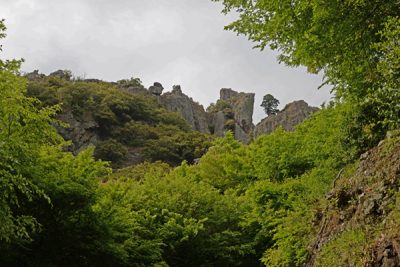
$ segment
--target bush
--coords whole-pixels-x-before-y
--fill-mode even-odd
[[[112,162],[116,165],[120,164],[125,158],[126,157],[128,152],[127,148],[117,141],[118,140],[112,139],[108,139],[108,140],[100,142],[97,144],[94,155],[97,159],[99,159]]]

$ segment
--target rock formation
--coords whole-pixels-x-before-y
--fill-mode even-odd
[[[33,72],[27,73],[23,76],[30,81],[40,80],[41,79],[47,76],[38,72],[40,71],[38,70],[34,70]]]
[[[215,110],[210,110],[211,114],[211,125],[214,130],[213,133],[217,136],[223,136],[226,130],[232,130],[235,135],[235,139],[247,144],[250,140],[254,126],[252,120],[254,105],[254,93],[249,93],[237,92],[228,88],[224,88],[220,90],[220,99],[215,106]]]
[[[354,171],[348,172],[341,170],[334,181],[332,190],[326,194],[326,200],[327,206],[318,213],[319,220],[314,222],[320,227],[316,236],[308,246],[310,254],[308,261],[304,266],[315,266],[315,262],[319,258],[324,247],[352,231],[364,230],[363,237],[367,242],[362,246],[354,244],[351,255],[358,255],[354,252],[363,253],[365,266],[400,267],[400,243],[399,220],[392,219],[398,216],[398,195],[400,183],[400,131],[387,132],[387,138],[380,142],[378,146],[364,153],[360,158]],[[369,231],[363,229],[374,229]],[[349,264],[345,266],[355,266]]]
[[[166,110],[179,113],[191,126],[193,130],[205,133],[211,133],[221,138],[228,129],[234,133],[235,139],[245,143],[249,143],[253,136],[256,137],[263,134],[268,134],[272,132],[280,126],[289,131],[293,130],[295,125],[300,123],[311,114],[318,110],[319,108],[311,107],[303,100],[293,102],[286,105],[286,107],[275,115],[268,116],[255,126],[252,119],[253,115],[255,93],[250,93],[238,92],[228,88],[222,88],[220,91],[220,98],[217,103],[213,104],[205,111],[202,105],[196,102],[191,98],[183,93],[181,87],[178,85],[173,86],[173,91],[162,94],[164,89],[161,83],[156,82],[147,89],[141,85],[140,81],[135,83],[130,80],[123,80],[109,83],[123,91],[134,94],[140,93],[150,97],[156,97],[158,101]],[[89,124],[94,121],[93,118],[75,118],[69,111],[61,115],[66,117],[61,120],[68,122],[71,126],[70,130],[64,129],[58,129],[66,139],[74,140],[74,151],[91,143],[95,143],[97,137],[95,133],[97,126]],[[42,79],[46,77],[56,77],[67,80],[73,79],[70,71],[64,70],[58,70],[48,75],[41,74],[36,70],[32,72],[25,74],[26,78],[31,81]],[[84,82],[97,83],[108,83],[97,79],[85,79]]]
[[[158,96],[160,96],[161,95],[164,88],[163,87],[161,84],[161,83],[156,82],[151,86],[149,87],[148,91],[152,94]]]
[[[57,77],[61,79],[70,80],[72,77],[72,72],[68,70],[58,70],[49,74],[50,77]]]
[[[68,127],[61,127],[57,126],[58,132],[62,135],[64,139],[72,141],[72,145],[67,149],[72,152],[76,153],[82,150],[90,145],[94,145],[98,142],[99,138],[97,131],[99,126],[93,117],[93,113],[89,112],[85,112],[80,116],[74,116],[72,111],[66,110],[58,115],[58,119],[63,122],[68,123]]]
[[[259,123],[257,125],[254,130],[254,135],[255,137],[259,136],[263,134],[267,134],[271,133],[279,127],[283,127],[284,130],[289,131],[294,130],[294,127],[308,117],[313,113],[319,110],[318,108],[309,106],[304,100],[298,100],[300,101],[295,101],[286,105],[284,109],[275,115],[271,115],[265,118]]]
[[[186,95],[182,93],[181,87],[178,85],[174,85],[172,91],[162,94],[159,99],[161,105],[169,111],[174,112],[178,112],[192,127],[192,129],[203,133],[210,133],[207,121],[207,115],[202,105],[201,105],[194,101]]]

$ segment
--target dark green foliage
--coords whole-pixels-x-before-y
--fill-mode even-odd
[[[129,79],[125,79],[117,81],[118,86],[125,88],[133,87],[144,88],[144,87],[141,80],[138,78],[133,78],[133,77]]]
[[[108,140],[100,142],[97,144],[96,149],[94,155],[96,158],[100,158],[104,160],[114,162],[112,163],[118,164],[122,162],[125,158],[126,157],[128,152],[126,148],[120,143],[114,139],[108,139]]]
[[[77,121],[93,120],[98,126],[95,131],[101,139],[97,146],[95,153],[96,158],[113,162],[113,167],[125,166],[129,161],[129,151],[144,151],[143,158],[150,161],[163,160],[173,165],[178,165],[184,160],[191,162],[202,155],[210,144],[211,137],[193,131],[186,121],[178,113],[168,112],[160,106],[155,98],[149,95],[138,93],[133,94],[120,90],[112,84],[99,81],[95,83],[82,80],[73,80],[69,81],[58,77],[43,77],[33,80],[28,85],[28,93],[33,96],[43,101],[44,105],[61,104],[64,114],[71,112]],[[140,81],[136,79],[118,81],[117,85],[122,87],[141,86]]]
[[[161,160],[175,166],[184,160],[193,163],[194,159],[199,158],[207,151],[207,149],[211,144],[212,137],[193,131],[188,133],[180,132],[177,127],[164,125],[161,125],[155,128],[158,138],[152,140],[148,140],[144,149],[143,152],[145,159],[152,160]]]
[[[261,106],[264,110],[267,115],[275,115],[279,110],[277,108],[279,104],[279,100],[278,100],[271,95],[272,94],[268,94],[263,97],[263,102],[262,100]]]

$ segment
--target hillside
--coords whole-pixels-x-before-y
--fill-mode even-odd
[[[142,162],[146,160],[153,161],[162,160],[173,165],[178,165],[184,160],[190,162],[204,154],[211,143],[212,137],[208,135],[192,130],[190,125],[177,112],[168,112],[158,101],[155,95],[143,87],[138,79],[123,80],[113,83],[92,79],[87,80],[73,79],[70,72],[59,70],[47,76],[36,72],[26,74],[28,81],[28,94],[41,100],[44,106],[60,104],[62,112],[57,117],[68,126],[58,127],[59,133],[67,140],[73,141],[67,150],[77,153],[91,145],[96,146],[95,154],[96,158],[111,161],[114,167],[124,167]]]
[[[339,172],[333,184],[333,188],[326,194],[326,201],[317,213],[315,222],[318,230],[317,234],[310,247],[310,258],[305,266],[380,266],[391,267],[400,266],[400,195],[399,191],[400,181],[400,131],[388,132],[386,139],[381,141],[378,146],[364,153],[356,163],[345,172]]]
[[[266,97],[262,105],[269,116],[255,126],[252,119],[255,95],[224,88],[220,90],[220,99],[205,109],[176,85],[167,93],[158,81],[146,89],[137,77],[114,82],[74,77],[70,71],[60,70],[45,76],[37,71],[21,75],[22,60],[0,60],[0,267],[71,267],[113,266],[118,267],[217,266],[334,267],[339,266],[400,267],[400,17],[400,2],[396,0],[374,1],[283,1],[279,0],[257,1],[215,0],[224,6],[224,13],[234,12],[236,20],[226,27],[256,43],[261,50],[269,46],[279,52],[278,60],[292,67],[304,66],[309,72],[324,74],[323,85],[329,84],[334,95],[333,100],[314,109],[302,100],[288,103],[282,111],[277,110],[278,101],[272,96]],[[0,39],[5,37],[4,21],[0,19]]]
[[[58,117],[69,115],[78,125],[75,130],[86,125],[82,138],[93,128],[93,135],[100,139],[99,143],[114,139],[116,144],[129,145],[125,140],[137,141],[138,134],[117,135],[137,124],[156,133],[169,126],[174,131],[165,137],[176,135],[204,135],[192,129],[180,115],[166,111],[157,101],[157,96],[149,96],[147,92],[132,93],[122,90],[116,85],[99,81],[81,81],[49,76],[28,83],[29,95],[37,94],[43,102],[27,97],[24,90],[24,78],[3,70],[1,78],[12,86],[3,87],[1,114],[8,114],[1,123],[9,126],[0,132],[2,148],[0,155],[2,174],[10,186],[3,198],[5,204],[1,251],[5,256],[0,261],[1,266],[12,266],[17,263],[30,266],[198,266],[259,266],[260,262],[268,266],[331,266],[331,259],[336,257],[337,266],[360,263],[369,266],[396,266],[398,236],[396,230],[399,223],[397,205],[399,156],[397,132],[389,132],[387,139],[371,150],[363,146],[369,139],[358,133],[359,111],[350,103],[333,103],[314,113],[291,131],[280,128],[268,135],[262,135],[248,144],[237,141],[233,131],[228,131],[224,137],[215,139],[196,164],[178,163],[176,168],[160,161],[139,163],[111,172],[106,163],[92,159],[93,147],[70,153],[74,144],[63,141],[54,127],[65,134],[76,134],[72,131],[58,126],[53,118],[61,108],[48,106],[66,101]],[[210,114],[228,110],[232,104],[218,101]],[[106,155],[119,152],[121,148],[111,146]],[[184,139],[180,137],[171,144],[181,146]],[[159,143],[154,151],[169,148]],[[145,139],[150,143],[164,138],[162,134],[156,140]],[[190,138],[189,146],[199,144]],[[72,259],[67,255],[80,255]],[[6,196],[14,196],[11,202]]]
[[[203,107],[188,96],[183,93],[180,86],[175,86],[171,92],[162,93],[165,88],[158,82],[146,89],[141,83],[139,79],[130,79],[113,82],[106,82],[96,79],[75,79],[70,71],[59,70],[47,75],[41,74],[37,71],[25,74],[28,81],[28,95],[35,97],[42,101],[43,106],[60,105],[62,112],[58,115],[58,119],[67,124],[57,128],[60,134],[67,140],[72,142],[68,149],[76,154],[91,145],[95,146],[95,158],[110,161],[115,169],[144,162],[161,160],[175,166],[180,164],[183,160],[192,163],[206,152],[215,136],[223,137],[225,132],[230,130],[234,132],[235,139],[248,144],[253,136],[254,126],[252,121],[254,101],[254,94],[248,93],[239,93],[230,89],[221,89],[219,100],[205,111]],[[289,104],[292,115],[285,121],[277,121],[269,129],[257,128],[257,135],[271,132],[280,126],[291,125],[290,131],[299,123],[311,114],[315,110],[304,112],[302,106],[296,106]]]

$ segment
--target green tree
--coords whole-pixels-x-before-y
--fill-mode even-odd
[[[227,29],[246,35],[250,40],[256,42],[258,47],[263,49],[268,45],[273,49],[279,49],[280,53],[279,60],[291,66],[305,65],[312,72],[324,71],[328,82],[332,83],[343,91],[357,90],[359,94],[366,93],[363,89],[367,89],[375,79],[376,65],[378,58],[377,50],[372,46],[382,38],[378,34],[385,26],[385,22],[400,13],[400,6],[397,0],[381,0],[375,1],[359,0],[341,1],[321,0],[317,1],[265,0],[247,0],[243,1],[227,0],[215,0],[222,2],[225,7],[224,12],[236,11],[239,15],[239,19],[229,25]],[[351,87],[344,85],[356,85]]]
[[[225,28],[246,36],[249,40],[256,43],[256,47],[263,49],[268,46],[272,49],[279,51],[278,60],[290,66],[304,66],[312,73],[324,73],[324,84],[331,84],[337,99],[345,99],[351,101],[356,109],[360,110],[360,115],[354,125],[359,125],[353,129],[355,142],[359,142],[361,151],[381,140],[387,130],[396,128],[400,126],[398,86],[392,87],[393,81],[398,80],[398,64],[392,64],[398,62],[399,55],[397,47],[400,38],[398,28],[398,16],[400,12],[400,3],[395,0],[378,0],[374,1],[360,0],[341,1],[337,0],[300,1],[282,0],[213,0],[224,3],[223,13],[235,12],[239,18]]]
[[[41,103],[36,99],[26,96],[26,80],[19,75],[20,60],[0,61],[0,255],[0,266],[120,266],[121,258],[109,225],[93,208],[98,199],[99,177],[109,173],[106,163],[93,160],[93,148],[83,151],[77,157],[63,150],[67,144],[57,132],[54,126],[60,123],[53,118],[59,110],[58,106],[41,108]],[[0,36],[4,36],[5,25],[0,20]]]
[[[14,60],[0,60],[0,241],[11,242],[17,240],[29,240],[32,234],[40,230],[40,225],[36,219],[28,213],[17,212],[19,207],[25,202],[31,201],[35,198],[40,198],[48,200],[48,196],[36,185],[32,182],[33,174],[33,170],[38,160],[41,148],[50,142],[57,143],[61,143],[61,138],[57,136],[55,129],[50,124],[56,122],[50,117],[55,114],[57,108],[36,109],[35,105],[37,101],[24,95],[25,91],[25,79],[19,77],[19,68],[22,61]],[[5,36],[5,27],[3,21],[0,21],[0,38]]]
[[[268,116],[273,115],[275,115],[279,110],[277,108],[280,102],[274,97],[270,94],[266,94],[268,95],[264,95],[262,103],[261,102],[261,107],[263,107],[265,112]]]

